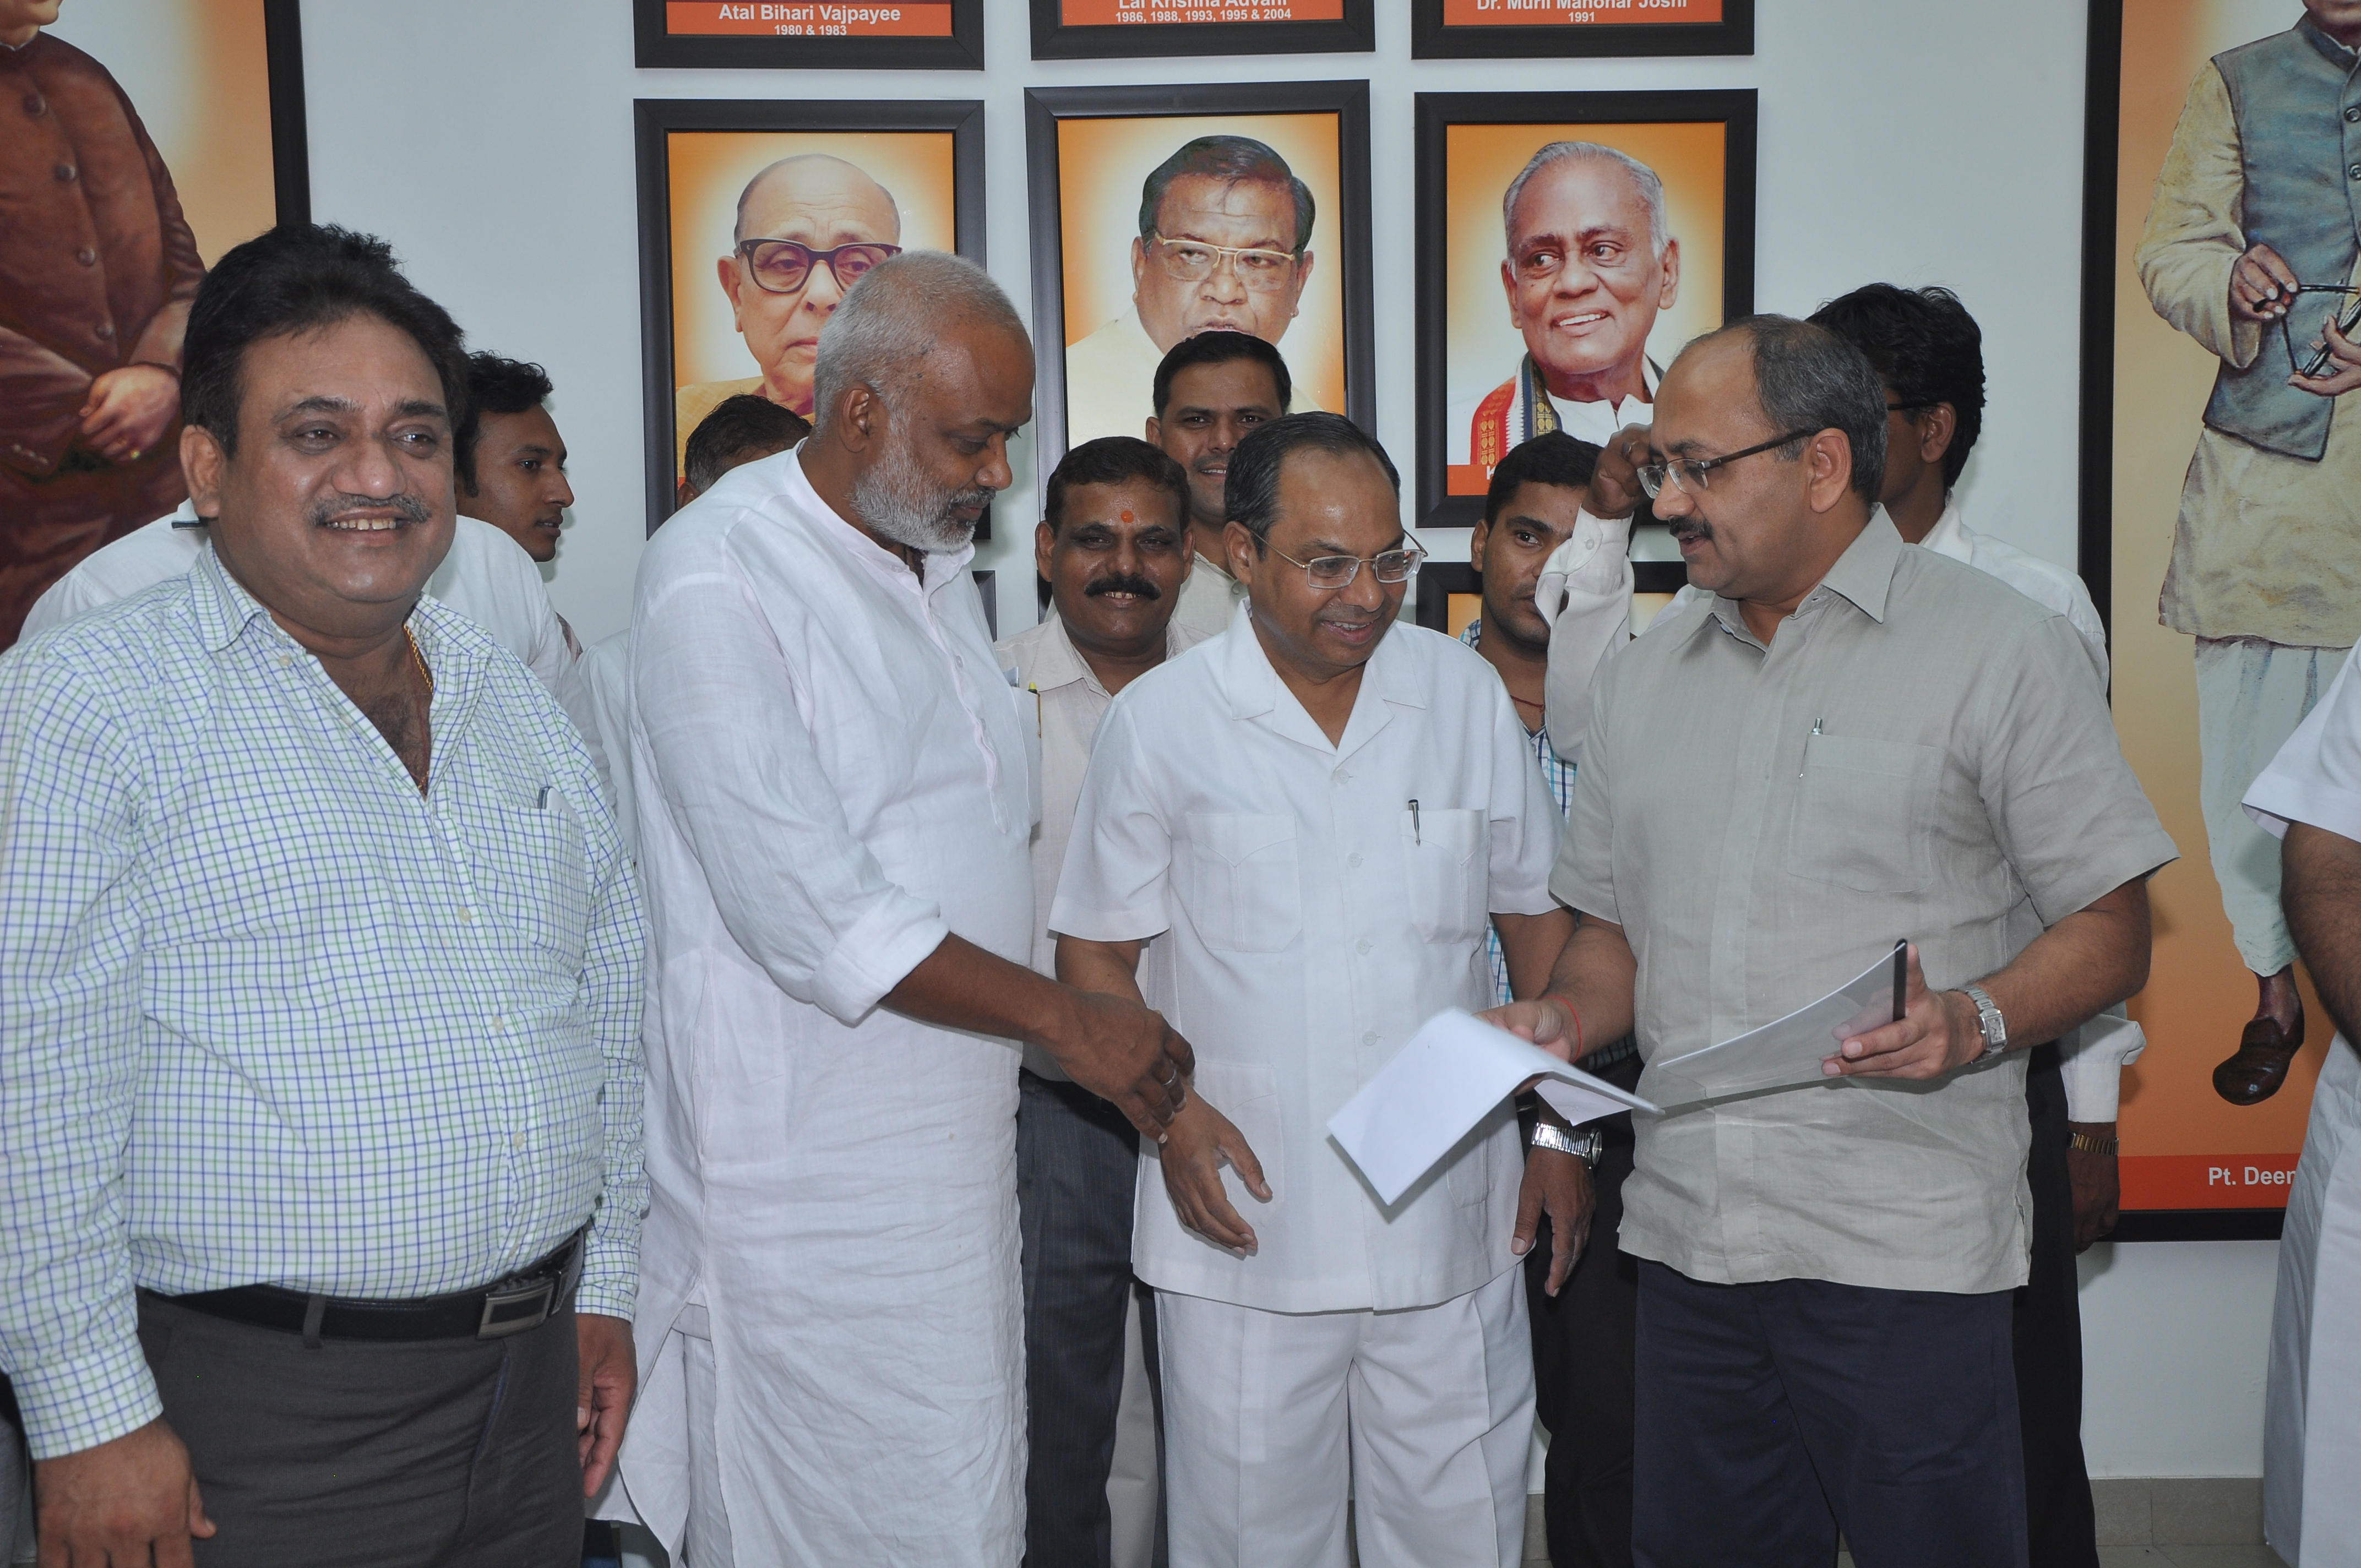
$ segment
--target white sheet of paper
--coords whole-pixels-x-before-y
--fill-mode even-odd
[[[1842,1040],[1893,1021],[1893,961],[1890,954],[1827,995],[1772,1023],[1708,1047],[1651,1062],[1650,1090],[1667,1109],[1722,1096],[1826,1081],[1822,1061],[1837,1054]]]
[[[1536,1091],[1573,1125],[1628,1110],[1655,1113],[1652,1103],[1567,1065],[1546,1052],[1455,1007],[1427,1020],[1389,1063],[1329,1121],[1327,1129],[1389,1206],[1525,1080],[1542,1074]]]

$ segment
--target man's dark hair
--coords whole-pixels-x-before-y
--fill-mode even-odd
[[[482,415],[490,414],[516,414],[541,407],[554,392],[554,385],[541,365],[508,359],[486,350],[467,355],[470,411],[467,430],[456,444],[456,460],[459,477],[470,494],[476,491],[475,451],[480,438]]]
[[[1361,454],[1374,456],[1399,496],[1400,474],[1380,443],[1343,416],[1328,412],[1304,412],[1265,422],[1249,433],[1230,455],[1224,490],[1225,516],[1243,524],[1255,539],[1258,556],[1267,549],[1268,534],[1277,519],[1280,477],[1285,459],[1295,452],[1308,450],[1341,456]]]
[[[792,411],[755,393],[738,393],[721,400],[700,422],[685,443],[684,475],[691,489],[701,495],[739,462],[741,453],[756,452],[767,455],[792,448],[811,433],[811,423]]]
[[[1161,359],[1152,383],[1152,409],[1160,421],[1170,402],[1172,383],[1179,372],[1191,367],[1251,360],[1261,363],[1272,375],[1278,396],[1279,411],[1284,415],[1291,405],[1292,378],[1277,346],[1252,334],[1229,330],[1215,330],[1201,333],[1178,342]]]
[[[182,350],[181,411],[185,424],[207,430],[227,453],[234,453],[241,397],[240,373],[244,351],[256,341],[326,328],[357,315],[371,315],[412,337],[435,370],[454,434],[454,457],[464,472],[471,466],[472,405],[463,334],[448,313],[412,285],[398,269],[386,241],[331,225],[280,225],[227,251],[205,276],[192,306]]]
[[[1218,180],[1232,185],[1246,182],[1279,184],[1291,192],[1296,219],[1292,252],[1299,256],[1310,246],[1316,209],[1310,189],[1273,148],[1254,138],[1231,135],[1198,137],[1183,145],[1148,174],[1144,181],[1138,217],[1139,236],[1145,241],[1158,232],[1160,204],[1171,181],[1181,177],[1197,176]]]
[[[1824,326],[1778,314],[1758,314],[1736,319],[1683,349],[1683,357],[1702,345],[1730,334],[1743,336],[1750,346],[1761,413],[1774,432],[1839,430],[1848,435],[1851,459],[1850,488],[1874,505],[1882,485],[1886,454],[1886,410],[1883,385],[1864,355],[1850,342]],[[1793,462],[1803,453],[1806,440],[1800,438],[1776,449],[1779,459]]]
[[[1938,286],[1911,291],[1875,282],[1828,302],[1809,318],[1860,348],[1898,403],[1950,404],[1956,415],[1955,433],[1941,461],[1945,489],[1954,487],[1980,434],[1985,380],[1979,325],[1950,290]],[[1906,410],[1905,419],[1916,427],[1927,410]]]
[[[1484,518],[1488,524],[1495,521],[1516,491],[1527,484],[1541,484],[1577,490],[1587,489],[1601,448],[1556,430],[1533,438],[1513,447],[1493,471],[1487,493]]]
[[[1111,436],[1093,440],[1069,450],[1051,475],[1046,489],[1045,520],[1055,534],[1063,523],[1066,497],[1071,487],[1097,484],[1115,484],[1135,479],[1145,480],[1172,495],[1182,526],[1186,527],[1189,488],[1187,475],[1179,463],[1158,447],[1135,437]]]

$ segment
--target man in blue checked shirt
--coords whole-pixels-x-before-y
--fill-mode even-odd
[[[1553,1561],[1564,1568],[1623,1568],[1631,1563],[1631,1473],[1636,1268],[1615,1246],[1622,1179],[1631,1168],[1632,1135],[1628,1113],[1593,1124],[1575,1139],[1580,1154],[1551,1151],[1543,1128],[1529,1158],[1516,1239],[1527,1249],[1526,1283],[1534,1348],[1538,1415],[1553,1436],[1547,1461],[1544,1510]],[[1534,604],[1544,564],[1576,535],[1598,468],[1607,467],[1606,482],[1636,488],[1636,475],[1585,442],[1554,432],[1515,446],[1492,473],[1483,518],[1470,536],[1470,560],[1482,578],[1482,609],[1462,637],[1499,672],[1561,812],[1571,805],[1576,767],[1555,751],[1542,722],[1552,627]],[[1585,1056],[1583,1069],[1630,1090],[1642,1066],[1629,1037]],[[1511,1000],[1498,933],[1491,938],[1491,961],[1499,1000]],[[1578,613],[1619,619],[1629,609],[1608,596]],[[1603,499],[1591,516],[1616,508]]]
[[[211,542],[192,569],[0,655],[0,1366],[14,1382],[33,1453],[43,1563],[557,1564],[579,1559],[583,1495],[605,1478],[631,1402],[637,1245],[642,1217],[641,904],[587,755],[546,690],[479,628],[420,593],[454,536],[454,431],[465,428],[467,368],[456,325],[400,275],[381,241],[309,225],[281,227],[227,253],[196,298],[185,344],[181,461]]]

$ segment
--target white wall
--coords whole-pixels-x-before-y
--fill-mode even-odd
[[[1025,86],[1367,77],[1372,83],[1378,435],[1404,457],[1414,439],[1412,93],[1422,91],[1761,87],[1757,305],[1796,313],[1868,280],[1951,284],[1984,325],[1991,411],[1964,492],[1976,523],[2062,564],[2073,563],[2083,8],[2044,0],[1895,7],[1887,0],[1825,0],[1763,7],[1758,55],[1737,60],[1422,62],[1408,60],[1408,0],[1380,0],[1375,55],[1032,63],[1025,0],[986,0],[988,71],[976,73],[636,71],[626,5],[543,0],[310,0],[303,7],[315,216],[388,236],[420,284],[452,309],[479,345],[547,365],[581,502],[551,585],[558,606],[588,640],[623,626],[644,518],[632,103],[633,97],[983,97],[987,105],[988,260],[1022,309],[1029,302],[1022,98]],[[2099,1475],[2248,1475],[2259,1473],[2259,1379],[2272,1268],[2268,1244],[2124,1246],[2085,1269],[2092,1469]],[[1017,489],[979,565],[999,567],[1004,627],[1028,623],[1031,445],[1017,443]],[[1429,538],[1440,556],[1464,558],[1464,535]]]

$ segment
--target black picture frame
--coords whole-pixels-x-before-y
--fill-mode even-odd
[[[1656,56],[1746,56],[1754,53],[1754,0],[1724,0],[1722,20],[1718,23],[1631,23],[1532,26],[1448,26],[1444,21],[1444,0],[1411,0],[1411,58],[1416,59],[1484,59],[1552,57],[1624,58]]]
[[[984,261],[984,104],[980,100],[780,100],[639,99],[633,104],[641,278],[647,530],[652,532],[675,509],[673,480],[677,439],[674,417],[670,192],[667,137],[675,132],[716,131],[830,132],[949,132],[952,137],[955,248],[958,254],[981,264]],[[990,511],[977,528],[979,540],[989,540]]]
[[[1481,575],[1467,563],[1425,561],[1419,565],[1413,614],[1418,626],[1438,632],[1448,632],[1448,600],[1455,595],[1474,595],[1481,592]]]
[[[308,224],[311,220],[311,194],[300,0],[264,0],[267,91],[269,95],[275,217],[280,224]]]
[[[666,0],[632,0],[635,65],[640,68],[741,69],[946,70],[979,71],[985,69],[983,0],[950,0],[952,30],[949,38],[765,36],[680,36],[666,30]],[[815,4],[833,4],[836,0],[811,0]]]
[[[1618,92],[1418,93],[1415,101],[1416,229],[1416,518],[1422,528],[1467,528],[1482,516],[1482,499],[1447,494],[1448,323],[1446,263],[1447,131],[1451,126],[1473,124],[1600,124],[1719,122],[1724,126],[1723,319],[1751,314],[1754,307],[1757,93],[1752,88]]]
[[[1334,21],[1222,21],[1112,26],[1073,26],[1063,22],[1063,0],[1029,0],[1033,60],[1092,60],[1254,54],[1374,52],[1375,47],[1375,0],[1343,0],[1344,16]]]
[[[1064,274],[1058,148],[1060,124],[1078,119],[1334,113],[1339,128],[1339,196],[1333,247],[1342,277],[1345,415],[1365,431],[1376,431],[1368,82],[1363,79],[1298,82],[1027,89],[1026,102],[1034,328],[1037,365],[1035,431],[1038,469],[1047,476],[1067,451]]]

